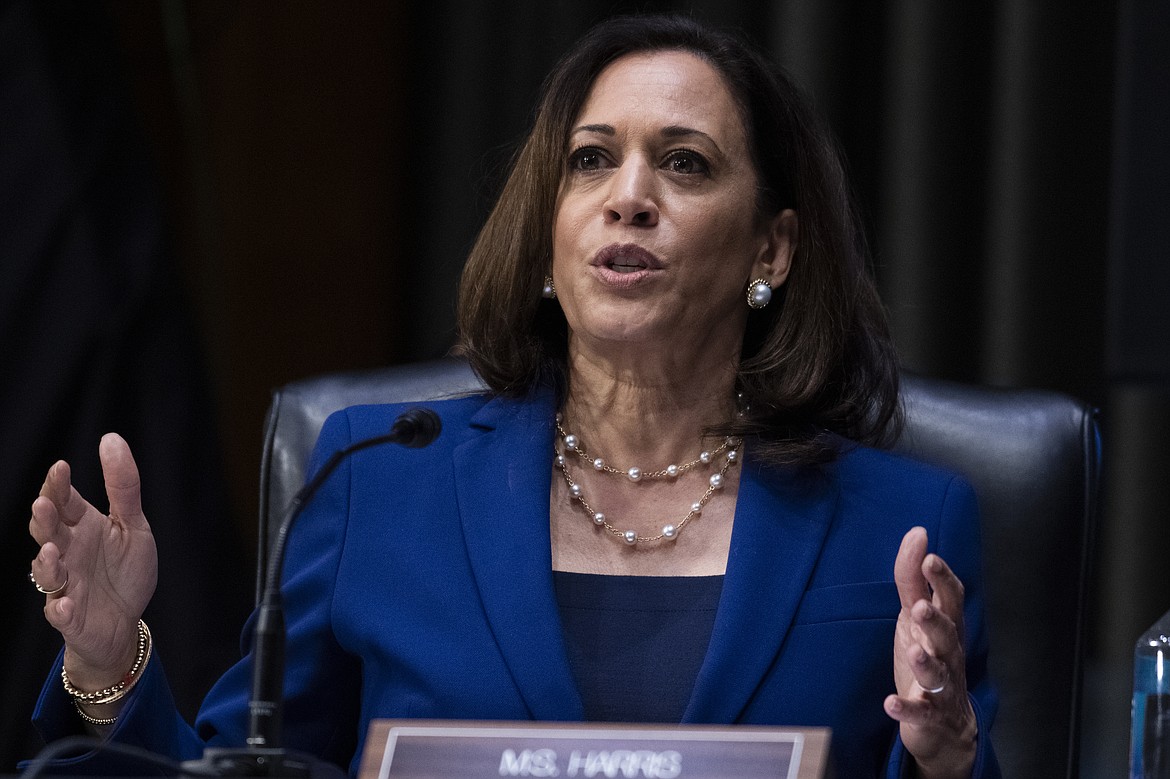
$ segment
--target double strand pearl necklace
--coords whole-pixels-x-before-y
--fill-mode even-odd
[[[682,464],[672,464],[660,470],[647,471],[635,466],[623,470],[610,466],[601,458],[590,455],[576,435],[565,432],[561,425],[562,415],[557,413],[556,424],[560,446],[555,448],[555,464],[560,469],[568,487],[571,498],[579,503],[595,524],[632,546],[640,542],[656,542],[662,540],[675,540],[686,525],[700,514],[715,492],[724,486],[726,473],[738,460],[738,440],[728,437],[714,450],[701,452],[697,458]],[[635,530],[622,530],[612,524],[604,513],[594,510],[587,501],[580,484],[569,474],[567,453],[574,453],[583,460],[590,461],[595,471],[625,476],[637,484],[645,480],[672,479],[698,466],[711,464],[719,454],[727,452],[720,470],[710,476],[707,488],[699,500],[692,503],[689,512],[678,522],[664,525],[657,536],[639,536]]]

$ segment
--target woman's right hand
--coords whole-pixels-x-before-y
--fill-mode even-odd
[[[59,460],[49,470],[38,497],[33,503],[29,534],[42,546],[32,565],[32,576],[43,589],[50,590],[66,585],[59,591],[46,596],[44,611],[47,621],[62,634],[66,644],[65,667],[74,686],[87,691],[100,690],[121,680],[134,664],[138,638],[137,623],[153,594],[157,580],[157,553],[152,533],[141,508],[139,472],[128,445],[120,436],[111,433],[102,437],[99,452],[110,509],[108,517],[83,498],[71,484],[69,464]]]

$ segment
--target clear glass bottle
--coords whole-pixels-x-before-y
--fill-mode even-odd
[[[1137,640],[1134,652],[1134,676],[1131,727],[1130,779],[1170,779],[1170,612],[1167,612]]]

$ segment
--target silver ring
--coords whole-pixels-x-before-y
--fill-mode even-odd
[[[65,581],[57,589],[48,590],[42,587],[36,580],[32,571],[30,570],[28,577],[30,581],[39,592],[45,595],[53,595],[62,592],[68,585],[68,573],[67,571]]]
[[[934,688],[925,688],[919,683],[920,688],[925,692],[931,694],[938,694],[944,691],[946,685],[945,681],[938,686]]]

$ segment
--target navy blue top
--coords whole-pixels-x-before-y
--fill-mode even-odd
[[[724,576],[665,577],[600,575],[554,571],[554,586],[572,672],[582,697],[586,721],[679,723],[684,713],[709,644]]]

